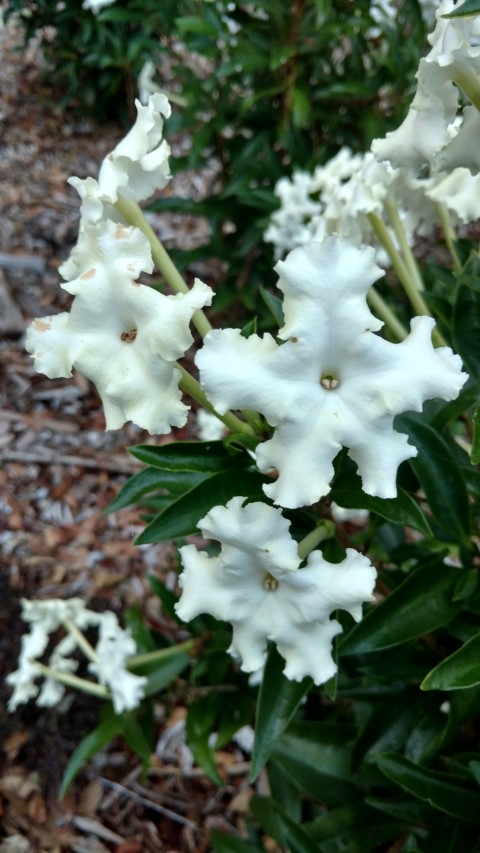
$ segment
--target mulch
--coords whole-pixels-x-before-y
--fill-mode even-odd
[[[129,475],[140,468],[125,447],[154,440],[132,424],[116,432],[106,432],[103,411],[94,387],[81,376],[53,381],[33,372],[32,362],[23,347],[25,329],[32,318],[68,309],[70,298],[59,286],[58,268],[75,243],[78,229],[78,198],[66,182],[69,175],[97,175],[99,162],[125,132],[118,125],[103,125],[58,109],[56,93],[41,78],[42,58],[36,44],[17,53],[20,37],[13,24],[0,31],[0,416],[0,802],[0,853],[72,852],[79,853],[142,853],[146,851],[208,851],[211,827],[239,835],[252,791],[248,781],[248,757],[234,744],[216,756],[225,785],[217,789],[199,768],[184,763],[182,749],[164,750],[165,732],[182,730],[189,687],[181,682],[155,704],[159,744],[145,778],[138,758],[119,739],[92,760],[60,803],[57,797],[62,774],[75,746],[98,722],[99,701],[82,695],[67,695],[56,709],[40,709],[32,702],[9,714],[6,707],[10,691],[3,682],[6,674],[15,669],[24,625],[20,619],[20,599],[81,596],[93,610],[112,609],[120,615],[133,604],[139,606],[149,627],[173,632],[146,580],[147,570],[164,578],[172,575],[174,552],[170,545],[135,546],[132,542],[143,527],[134,508],[106,515],[105,510]],[[159,225],[172,240],[182,233],[188,245],[195,245],[205,233],[201,221],[167,219]],[[179,437],[195,434],[194,416]],[[196,175],[193,182],[197,189],[203,177]]]

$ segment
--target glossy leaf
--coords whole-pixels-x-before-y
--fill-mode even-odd
[[[443,564],[441,559],[436,558],[421,565],[413,572],[379,604],[371,609],[340,643],[340,654],[347,655],[368,653],[391,647],[428,633],[449,622],[456,614],[460,608],[461,604],[452,600],[456,584],[461,574],[460,570]]]
[[[469,640],[459,649],[435,667],[425,678],[421,685],[422,690],[453,690],[469,688],[480,684],[480,633]]]
[[[343,806],[330,810],[326,813],[303,825],[302,829],[318,843],[318,850],[322,853],[370,853],[376,846],[382,842],[400,835],[406,828],[406,824],[383,817],[378,813],[362,804]]]
[[[426,423],[414,416],[403,416],[399,418],[400,426],[407,431],[412,444],[418,448],[418,456],[408,461],[420,482],[432,511],[442,526],[444,537],[449,541],[457,539],[463,542],[468,542],[470,526],[469,518],[470,512],[468,496],[464,479],[457,463],[445,439]]]
[[[132,476],[122,487],[114,499],[107,508],[106,512],[113,512],[141,501],[144,495],[155,490],[164,489],[176,493],[188,490],[208,476],[206,472],[205,473],[190,471],[162,471],[157,468],[149,467]]]
[[[173,502],[150,522],[145,529],[135,541],[138,545],[183,537],[198,532],[198,522],[209,510],[218,505],[225,505],[233,496],[240,495],[261,501],[265,497],[261,487],[264,481],[263,477],[254,471],[240,470],[227,470],[213,475],[200,483]]]
[[[402,488],[398,487],[397,497],[393,499],[384,499],[368,495],[362,491],[360,479],[356,474],[341,474],[335,481],[329,497],[340,506],[351,509],[365,509],[376,513],[386,520],[402,526],[408,526],[420,531],[427,536],[431,536],[432,532],[427,518],[417,502]]]
[[[226,469],[242,468],[251,463],[250,457],[244,452],[232,452],[227,450],[222,441],[191,441],[189,442],[174,442],[160,446],[140,445],[129,448],[130,453],[145,464],[168,471],[192,471],[212,473],[220,472]]]
[[[480,4],[479,0],[465,0],[465,2],[459,6],[452,12],[448,14],[442,15],[442,17],[447,18],[456,18],[463,17],[480,14]]]
[[[435,808],[467,823],[480,824],[480,793],[473,790],[463,777],[432,770],[418,765],[400,755],[389,753],[377,757],[377,764],[384,775],[415,796],[427,802]]]
[[[258,698],[255,728],[255,739],[252,757],[250,780],[254,781],[265,764],[280,737],[288,725],[301,701],[312,684],[311,678],[305,678],[301,682],[288,680],[283,674],[285,663],[273,645],[269,651]]]
[[[303,830],[300,826],[285,815],[272,798],[254,796],[251,803],[252,812],[266,833],[291,853],[318,853],[318,848],[316,844]]]

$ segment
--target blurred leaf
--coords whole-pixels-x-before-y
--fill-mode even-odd
[[[171,490],[177,493],[191,488],[207,476],[207,472],[185,471],[162,471],[157,468],[150,467],[135,474],[127,480],[105,511],[110,513],[139,502],[143,496],[149,492],[159,489]]]
[[[264,847],[221,832],[214,828],[210,833],[210,838],[214,853],[264,853]]]
[[[287,679],[283,674],[285,662],[273,645],[269,650],[258,698],[255,728],[255,738],[250,776],[251,781],[254,781],[268,759],[279,738],[289,723],[299,704],[312,684],[312,680],[307,678],[300,682]]]
[[[146,464],[165,471],[189,471],[213,473],[234,468],[241,468],[251,464],[250,456],[243,452],[233,453],[225,448],[222,441],[196,441],[186,442],[174,442],[160,446],[140,445],[129,447],[129,452],[141,461]]]
[[[427,674],[421,685],[422,690],[454,690],[472,687],[480,684],[480,633],[469,640],[459,649],[439,664]]]
[[[480,464],[480,405],[475,408],[472,418],[473,429],[471,457],[470,458],[472,465],[476,465]]]
[[[463,777],[428,769],[420,766],[399,755],[392,753],[378,756],[377,763],[384,775],[415,796],[427,802],[435,808],[467,823],[480,824],[480,792],[473,791],[471,787]]]
[[[454,348],[461,356],[465,369],[475,381],[477,385],[480,384],[480,293],[468,286],[461,283],[461,275],[458,283],[453,314],[452,331],[452,339]]]
[[[330,810],[326,813],[303,825],[302,829],[313,839],[317,842],[320,853],[369,853],[381,843],[402,834],[406,828],[405,823],[389,820],[382,817],[372,809],[360,804],[343,806]]]
[[[293,722],[279,739],[273,751],[273,757],[287,775],[294,786],[298,789],[330,806],[336,806],[362,797],[362,788],[352,779],[352,746],[347,743],[354,733],[348,726],[332,723]]]
[[[140,666],[135,668],[135,672],[141,674],[148,671],[147,682],[145,689],[145,696],[155,695],[173,682],[192,662],[191,657],[183,652],[179,652],[172,649],[172,655],[165,658],[155,664],[149,664],[148,668]]]
[[[461,570],[444,564],[441,558],[436,557],[421,565],[413,572],[380,603],[373,607],[340,643],[340,655],[357,655],[388,648],[428,633],[449,622],[460,609],[461,603],[452,601],[455,586],[461,574]]]
[[[187,741],[196,761],[215,784],[223,786],[223,781],[217,769],[214,753],[209,743],[210,735],[215,731],[217,718],[220,710],[221,698],[219,692],[210,692],[206,695],[190,702],[187,711],[186,727]]]
[[[281,328],[284,324],[283,304],[281,299],[280,299],[274,294],[262,287],[260,287],[260,294],[265,303],[270,310],[278,327]]]
[[[121,733],[123,729],[124,721],[122,717],[115,715],[111,715],[85,737],[81,740],[71,757],[64,772],[58,798],[63,799],[69,788],[79,772],[89,759],[112,741],[114,737]]]
[[[150,522],[145,529],[135,541],[138,545],[183,537],[198,532],[198,521],[215,506],[224,505],[232,498],[239,495],[260,500],[265,497],[261,487],[265,480],[261,475],[253,471],[237,469],[224,471],[213,475],[203,481],[173,502]]]
[[[286,816],[272,798],[260,797],[255,795],[251,802],[251,809],[253,814],[267,834],[292,853],[318,853],[318,848],[316,844],[296,823]]]
[[[151,750],[143,731],[138,721],[132,716],[126,716],[123,727],[122,733],[131,749],[141,758],[144,769],[148,769],[151,757]]]

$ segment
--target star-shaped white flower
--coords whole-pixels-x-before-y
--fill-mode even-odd
[[[176,609],[181,618],[188,621],[201,613],[208,613],[219,619],[229,621],[233,627],[233,637],[229,652],[241,662],[243,671],[254,672],[264,666],[267,641],[273,641],[286,662],[284,673],[289,679],[298,680],[310,675],[318,685],[328,679],[337,671],[331,652],[332,638],[343,630],[338,622],[329,618],[334,609],[345,609],[358,621],[362,616],[362,602],[370,600],[374,587],[376,573],[367,558],[350,548],[341,564],[329,564],[318,550],[310,553],[306,567],[301,569],[296,544],[289,532],[289,524],[276,509],[260,502],[241,506],[246,498],[234,497],[225,507],[215,506],[198,524],[204,537],[220,541],[222,545],[219,557],[209,557],[191,545],[180,548],[184,569],[180,579],[182,594]]]
[[[51,378],[69,377],[73,367],[96,384],[104,406],[107,429],[117,429],[128,419],[153,433],[169,433],[171,426],[182,426],[186,421],[188,407],[183,404],[178,384],[181,374],[175,363],[193,343],[189,323],[194,312],[211,302],[212,290],[198,279],[189,293],[167,296],[135,281],[141,270],[152,272],[152,263],[148,239],[136,228],[108,221],[86,226],[69,263],[69,271],[76,277],[62,286],[75,297],[70,312],[35,320],[27,332],[26,348],[35,357],[35,369]]]
[[[414,317],[411,334],[400,344],[392,344],[374,334],[383,324],[369,312],[365,297],[369,287],[382,273],[373,261],[374,249],[359,249],[335,237],[294,250],[274,267],[280,275],[278,285],[284,294],[285,325],[278,334],[284,343],[278,344],[271,335],[243,338],[238,330],[210,331],[197,358],[203,388],[219,414],[235,408],[258,410],[276,430],[272,438],[257,447],[256,458],[260,470],[276,469],[280,476],[263,490],[277,504],[292,508],[314,503],[329,492],[333,471],[332,461],[342,447],[348,447],[350,457],[356,462],[365,492],[385,498],[396,497],[396,472],[400,463],[418,453],[404,435],[393,430],[394,415],[407,411],[420,411],[425,400],[435,398],[455,400],[467,377],[461,370],[461,359],[446,347],[434,349],[431,342],[432,318]]]
[[[137,676],[129,672],[126,668],[128,658],[136,654],[136,644],[129,630],[120,629],[116,615],[112,612],[107,611],[101,615],[99,622],[99,640],[95,649],[97,660],[89,664],[89,671],[96,675],[100,684],[106,685],[110,690],[115,711],[118,714],[138,706],[143,697],[147,678],[143,676]]]

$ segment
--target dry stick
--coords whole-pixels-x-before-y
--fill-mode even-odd
[[[198,825],[189,819],[182,816],[173,811],[158,804],[145,797],[140,795],[118,783],[99,776],[98,778],[102,784],[115,790],[120,794],[139,803],[152,810],[164,816],[168,817],[172,820],[195,829]]]
[[[140,470],[141,465],[135,465],[129,466],[122,463],[117,463],[106,460],[102,460],[71,455],[47,455],[39,453],[30,452],[12,451],[2,451],[0,455],[3,462],[17,462],[48,465],[59,464],[73,466],[81,466],[87,468],[110,471],[114,473],[130,475],[136,473]]]

